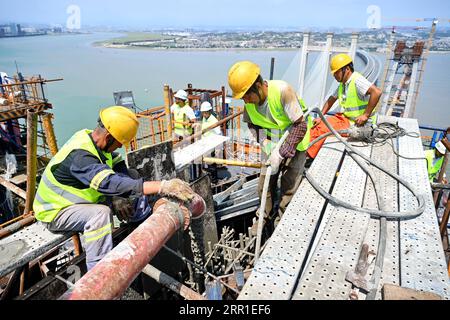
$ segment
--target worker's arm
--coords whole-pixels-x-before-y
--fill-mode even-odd
[[[367,91],[366,94],[371,96],[370,97],[366,109],[363,115],[360,116],[355,119],[355,123],[357,126],[361,126],[365,124],[368,120],[373,111],[376,106],[377,105],[382,93],[380,89],[373,84],[372,84]]]
[[[188,121],[185,123],[186,127],[191,127],[197,120],[195,114],[193,110],[190,106],[186,106],[185,114],[187,118]]]
[[[300,103],[296,94],[293,88],[289,85],[282,90],[281,98],[284,108],[285,112],[289,118],[293,123],[289,131],[289,133],[284,143],[280,148],[279,152],[281,157],[286,158],[290,158],[294,157],[298,143],[303,139],[306,133],[307,129],[307,123],[304,118]]]
[[[333,105],[337,100],[338,99],[334,96],[330,96],[324,104],[324,106],[322,108],[322,113],[323,115],[327,114]]]
[[[329,111],[333,105],[337,100],[337,97],[333,96],[330,96],[324,104],[321,111],[323,115],[326,115]],[[316,125],[321,122],[321,118],[318,118],[314,119],[314,125]]]
[[[108,165],[101,163],[99,159],[90,153],[85,151],[80,151],[75,155],[69,170],[74,178],[75,178],[85,186],[92,188],[105,195],[112,196],[139,196],[143,194],[143,179],[133,179],[124,173],[115,172]]]
[[[179,179],[175,179],[159,181],[148,181],[144,182],[142,178],[137,179],[133,179],[124,174],[114,172],[108,165],[101,163],[98,158],[87,152],[81,151],[74,160],[70,168],[71,174],[85,186],[92,188],[105,195],[112,196],[135,196],[159,194],[165,196],[175,197],[182,201],[189,201],[194,195],[192,189],[184,182]]]

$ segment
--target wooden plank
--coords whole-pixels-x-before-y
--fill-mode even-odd
[[[369,215],[328,204],[323,219],[324,229],[319,241],[302,275],[292,298],[296,300],[313,299],[348,299],[351,287],[350,283],[345,280],[346,273],[355,268],[363,240],[365,236],[369,220]],[[332,193],[336,197],[341,200],[357,206],[362,205],[366,181],[366,175],[363,171],[350,156],[346,154]],[[371,147],[359,149],[364,154],[370,157]]]
[[[26,182],[27,178],[28,177],[24,174],[20,174],[16,176],[15,176],[10,179],[10,183],[11,182],[17,185],[22,183]]]
[[[214,150],[214,149],[230,139],[229,137],[218,135],[210,135],[212,136],[203,137],[199,140],[194,143],[174,152],[174,156],[175,168],[178,170],[191,163],[195,161],[200,159],[203,155],[208,153]]]
[[[434,293],[417,291],[409,288],[405,288],[390,284],[385,284],[383,287],[383,300],[442,300],[442,297]]]
[[[238,299],[252,299],[256,300],[267,299],[290,299],[299,275],[300,270],[315,232],[317,223],[320,219],[325,200],[321,197],[308,181],[304,178],[276,229],[268,241],[265,249],[256,264]],[[343,145],[329,138],[319,152],[309,171],[325,190],[329,192],[342,156]]]
[[[399,158],[399,174],[415,187],[418,193],[425,197],[426,207],[425,212],[417,218],[400,222],[400,261],[401,269],[400,278],[402,287],[432,292],[449,299],[450,298],[449,277],[447,273],[447,267],[437,221],[425,160],[410,160]],[[404,156],[411,157],[423,157],[424,153],[420,138],[405,136],[399,138],[399,153]],[[410,210],[417,207],[417,202],[414,196],[405,187],[400,186],[399,194],[400,206],[400,211]],[[415,132],[420,134],[417,120],[400,118],[398,124],[409,132]]]

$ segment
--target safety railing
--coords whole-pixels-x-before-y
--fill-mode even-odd
[[[126,151],[131,151],[163,142],[171,140],[175,149],[194,142],[207,132],[214,130],[216,127],[220,127],[221,134],[231,138],[217,149],[215,156],[218,163],[229,165],[238,165],[242,166],[255,167],[255,163],[258,163],[260,158],[260,148],[249,132],[247,125],[243,120],[243,106],[233,106],[225,99],[224,87],[220,90],[194,89],[189,83],[187,90],[188,94],[188,101],[196,116],[196,124],[192,135],[183,137],[181,142],[174,134],[175,122],[169,108],[173,105],[173,91],[168,85],[164,86],[164,106],[155,107],[139,113],[137,115],[140,125],[135,139],[131,142],[130,146]],[[208,96],[208,99],[211,103],[213,108],[212,112],[218,120],[217,124],[202,131],[201,126],[202,121],[200,109],[201,99],[206,92]],[[183,124],[187,127],[191,125],[187,119]],[[216,161],[213,159],[207,159],[210,161]],[[219,161],[219,158],[226,161]]]

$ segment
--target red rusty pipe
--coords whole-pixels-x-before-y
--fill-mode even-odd
[[[34,215],[30,214],[26,215],[21,219],[0,229],[0,239],[2,239],[12,234],[26,226],[27,226],[35,222],[36,219],[35,219]]]
[[[74,284],[76,285],[65,293],[60,299],[75,300],[107,300],[120,298],[131,283],[173,234],[183,225],[186,229],[189,224],[190,218],[189,210],[184,206],[172,201],[162,198],[157,201],[153,208],[153,214],[142,223],[127,237],[111,251],[93,268]],[[189,205],[193,218],[199,217],[205,212],[206,208],[204,201],[200,196],[196,195]]]

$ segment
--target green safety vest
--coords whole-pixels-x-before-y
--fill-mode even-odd
[[[356,87],[355,80],[360,77],[364,77],[359,73],[354,71],[352,78],[348,87],[348,91],[345,100],[343,94],[344,84],[340,82],[338,89],[338,96],[339,102],[344,111],[343,113],[345,117],[349,119],[352,124],[356,118],[364,114],[368,104],[368,101],[364,101],[359,99]],[[371,117],[368,119],[374,124],[376,123],[376,119],[375,110],[373,110]]]
[[[439,172],[443,164],[444,157],[439,157],[433,166],[433,161],[435,158],[435,151],[433,150],[426,150],[425,153],[425,157],[427,161],[427,166],[428,176],[431,183]]]
[[[208,119],[203,118],[202,121],[201,129],[202,131],[212,126],[213,125],[218,122],[217,118],[215,116],[211,114]],[[204,133],[203,136],[206,137],[211,135],[214,134],[214,129],[213,129]]]
[[[278,80],[270,80],[268,83],[268,104],[269,110],[275,122],[275,123],[265,116],[258,112],[254,104],[246,104],[245,107],[248,114],[253,124],[264,128],[268,136],[276,136],[281,137],[284,133],[292,124],[292,122],[287,115],[281,102],[281,86],[284,81]],[[308,147],[310,140],[310,129],[313,125],[312,119],[308,114],[307,119],[307,131],[303,139],[299,143],[296,148],[299,151],[305,151]],[[308,110],[303,100],[299,98],[299,102],[304,113],[306,113]],[[278,133],[270,132],[277,129]],[[266,150],[263,150],[268,154],[270,153]]]
[[[33,203],[33,209],[37,220],[47,222],[51,222],[57,215],[60,210],[74,204],[82,204],[97,203],[103,200],[103,194],[97,191],[100,184],[107,176],[115,172],[111,169],[106,169],[101,171],[94,176],[88,188],[80,189],[70,186],[62,184],[56,180],[53,174],[54,168],[63,161],[74,150],[78,149],[85,150],[94,155],[101,161],[100,155],[89,135],[93,131],[85,129],[75,133],[71,138],[50,161],[43,174]],[[112,169],[113,164],[112,154],[101,151],[107,159],[106,163]]]
[[[174,111],[174,119],[175,123],[174,126],[175,130],[174,130],[176,134],[181,136],[186,135],[191,135],[193,131],[192,132],[192,127],[187,127],[181,122],[186,122],[187,118],[185,113],[184,108],[189,107],[186,103],[186,105],[182,107],[177,106]]]

